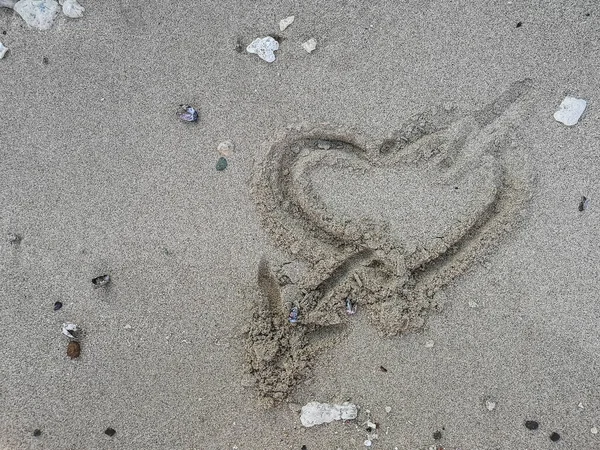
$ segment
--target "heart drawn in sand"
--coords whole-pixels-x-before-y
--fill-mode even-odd
[[[348,320],[345,307],[348,299],[366,309],[372,322],[386,334],[399,334],[422,327],[430,310],[436,306],[436,296],[447,283],[462,273],[516,221],[528,198],[527,180],[508,159],[511,127],[522,108],[530,83],[523,81],[514,84],[494,102],[471,114],[462,115],[453,107],[434,109],[414,117],[383,142],[377,142],[347,129],[327,125],[291,127],[269,143],[262,159],[257,164],[252,188],[263,226],[282,250],[305,267],[303,274],[292,280],[264,259],[259,266],[257,299],[247,342],[247,370],[255,375],[259,393],[274,399],[283,399],[307,372],[316,353],[336,341]],[[286,319],[291,308],[298,308],[298,325],[292,327]]]

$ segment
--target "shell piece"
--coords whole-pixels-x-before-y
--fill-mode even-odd
[[[302,46],[306,52],[311,53],[316,49],[317,45],[317,41],[313,38],[310,39],[302,44]]]
[[[570,126],[576,125],[586,108],[587,102],[584,100],[568,96],[560,103],[559,110],[554,113],[554,118],[565,125]]]
[[[2,59],[5,55],[8,50],[7,46],[6,48],[0,41],[0,59]]]
[[[102,275],[93,279],[92,278],[92,283],[97,287],[102,287],[107,285],[110,281],[110,275],[106,274],[107,275]]]
[[[20,0],[15,4],[14,9],[25,21],[30,27],[40,30],[47,30],[51,28],[55,18],[61,9],[58,3],[54,0]]]
[[[71,18],[78,18],[82,17],[85,10],[85,8],[78,3],[77,0],[59,0],[59,4],[62,5],[63,14]]]
[[[63,323],[62,328],[62,332],[63,334],[71,339],[77,339],[78,335],[78,333],[80,330],[77,324],[69,323]]]
[[[294,22],[295,16],[290,16],[281,20],[280,19],[279,25],[280,31],[283,31],[288,27]]]
[[[296,306],[294,306],[291,310],[289,314],[288,319],[291,324],[295,324],[298,322],[299,318],[299,308]]]
[[[223,156],[227,157],[232,155],[234,151],[235,147],[235,146],[232,141],[227,140],[222,142],[218,144],[217,151]]]
[[[75,341],[70,341],[67,347],[67,356],[71,358],[72,359],[74,359],[79,357],[81,352],[81,348],[79,342]]]
[[[180,105],[180,107],[177,113],[177,115],[182,121],[191,122],[196,122],[198,119],[198,114],[196,110],[196,109],[191,106],[187,105]]]
[[[269,63],[275,61],[275,56],[274,51],[279,50],[279,44],[274,38],[270,36],[265,36],[267,37],[255,39],[252,43],[247,46],[246,51],[252,54],[257,54],[260,58]]]

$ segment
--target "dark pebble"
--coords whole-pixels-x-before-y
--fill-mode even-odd
[[[539,424],[537,421],[527,420],[524,424],[527,429],[532,430],[536,430],[539,428]]]
[[[6,35],[7,33],[7,31],[5,30],[1,32],[3,33],[1,34]],[[587,15],[589,15],[588,13]]]
[[[367,433],[371,433],[373,431],[372,427],[367,427],[366,430]]]
[[[554,442],[556,442],[560,440],[560,435],[558,433],[554,432],[550,435],[550,440]]]
[[[62,302],[58,301],[57,300],[54,304],[54,311],[57,311],[61,309],[63,305]]]
[[[43,57],[42,61],[43,63],[44,64],[48,64],[49,61],[47,57]]]
[[[301,450],[307,450],[307,446],[306,445],[302,445]]]
[[[520,28],[522,26],[522,22],[521,21],[517,22],[516,27],[516,28]]]
[[[103,286],[109,283],[110,281],[110,276],[108,275],[103,275],[92,279],[92,283],[97,286]]]
[[[79,342],[75,341],[70,341],[67,347],[67,356],[68,356],[72,359],[78,358],[80,355],[81,350]]]
[[[222,157],[220,157],[217,162],[216,165],[216,169],[217,171],[221,171],[225,170],[228,164],[226,158]]]
[[[381,372],[387,373],[388,371],[384,366],[380,366],[380,368],[379,368]]]
[[[42,432],[40,429],[35,429],[33,432],[33,436],[37,437],[41,436]]]
[[[435,440],[439,440],[442,439],[442,432],[438,430],[433,433],[433,437]]]
[[[111,437],[115,435],[117,431],[110,427],[106,429],[104,433],[109,436]]]

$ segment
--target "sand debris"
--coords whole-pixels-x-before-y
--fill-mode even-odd
[[[290,16],[281,20],[280,19],[279,25],[280,31],[283,31],[288,27],[294,22],[295,16]]]
[[[313,38],[310,39],[302,44],[302,46],[306,52],[311,53],[316,49],[317,45],[317,41]]]
[[[565,125],[570,126],[576,125],[584,112],[586,108],[587,103],[585,100],[567,96],[561,103],[559,107],[559,110],[554,113],[554,118]]]
[[[275,56],[274,51],[279,50],[279,44],[272,36],[267,36],[263,38],[259,38],[255,39],[252,43],[247,46],[246,51],[252,54],[257,54],[260,58],[269,63],[275,61]]]

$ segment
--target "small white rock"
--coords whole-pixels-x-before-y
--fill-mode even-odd
[[[78,325],[73,323],[63,323],[62,328],[62,333],[66,336],[72,339],[76,339],[76,336],[71,333],[79,331]]]
[[[428,348],[432,348],[434,346],[434,342],[433,340],[429,340],[425,342],[425,347]]]
[[[279,50],[279,44],[274,38],[270,36],[265,36],[267,37],[255,39],[252,43],[247,46],[246,51],[252,54],[257,54],[260,58],[269,63],[275,61],[275,56],[274,51]]]
[[[372,441],[367,439],[367,440],[364,441],[364,446],[367,447],[371,447],[372,445]]]
[[[486,407],[489,411],[493,411],[494,410],[496,406],[496,402],[490,400],[486,400]]]
[[[385,409],[386,413],[390,413],[392,409],[390,406],[386,406]]]
[[[357,418],[357,409],[356,405],[346,402],[341,405],[315,402],[310,402],[302,407],[300,420],[303,426],[308,427],[331,422],[335,420],[351,420]]]
[[[62,6],[63,14],[71,18],[78,18],[82,17],[85,10],[85,8],[78,3],[77,0],[59,0],[59,4]]]
[[[584,406],[582,402],[581,401],[578,405],[579,408],[584,409]]]
[[[587,103],[585,100],[579,99],[572,97],[567,96],[562,102],[559,107],[559,110],[554,113],[554,118],[565,125],[570,126],[576,125],[586,108]]]
[[[126,329],[130,329],[133,327],[129,324],[127,324],[123,327]]]
[[[593,434],[598,434],[598,428],[596,427],[592,427],[590,431]]]
[[[283,31],[288,27],[294,22],[295,16],[289,16],[289,17],[282,19],[279,23],[280,31]]]
[[[313,38],[310,39],[302,44],[302,46],[306,52],[311,53],[315,50],[317,45],[317,41]]]
[[[478,303],[474,301],[469,301],[468,304],[469,307],[474,309],[478,307]]]
[[[2,59],[5,55],[8,50],[7,46],[6,48],[0,41],[0,59]]]

